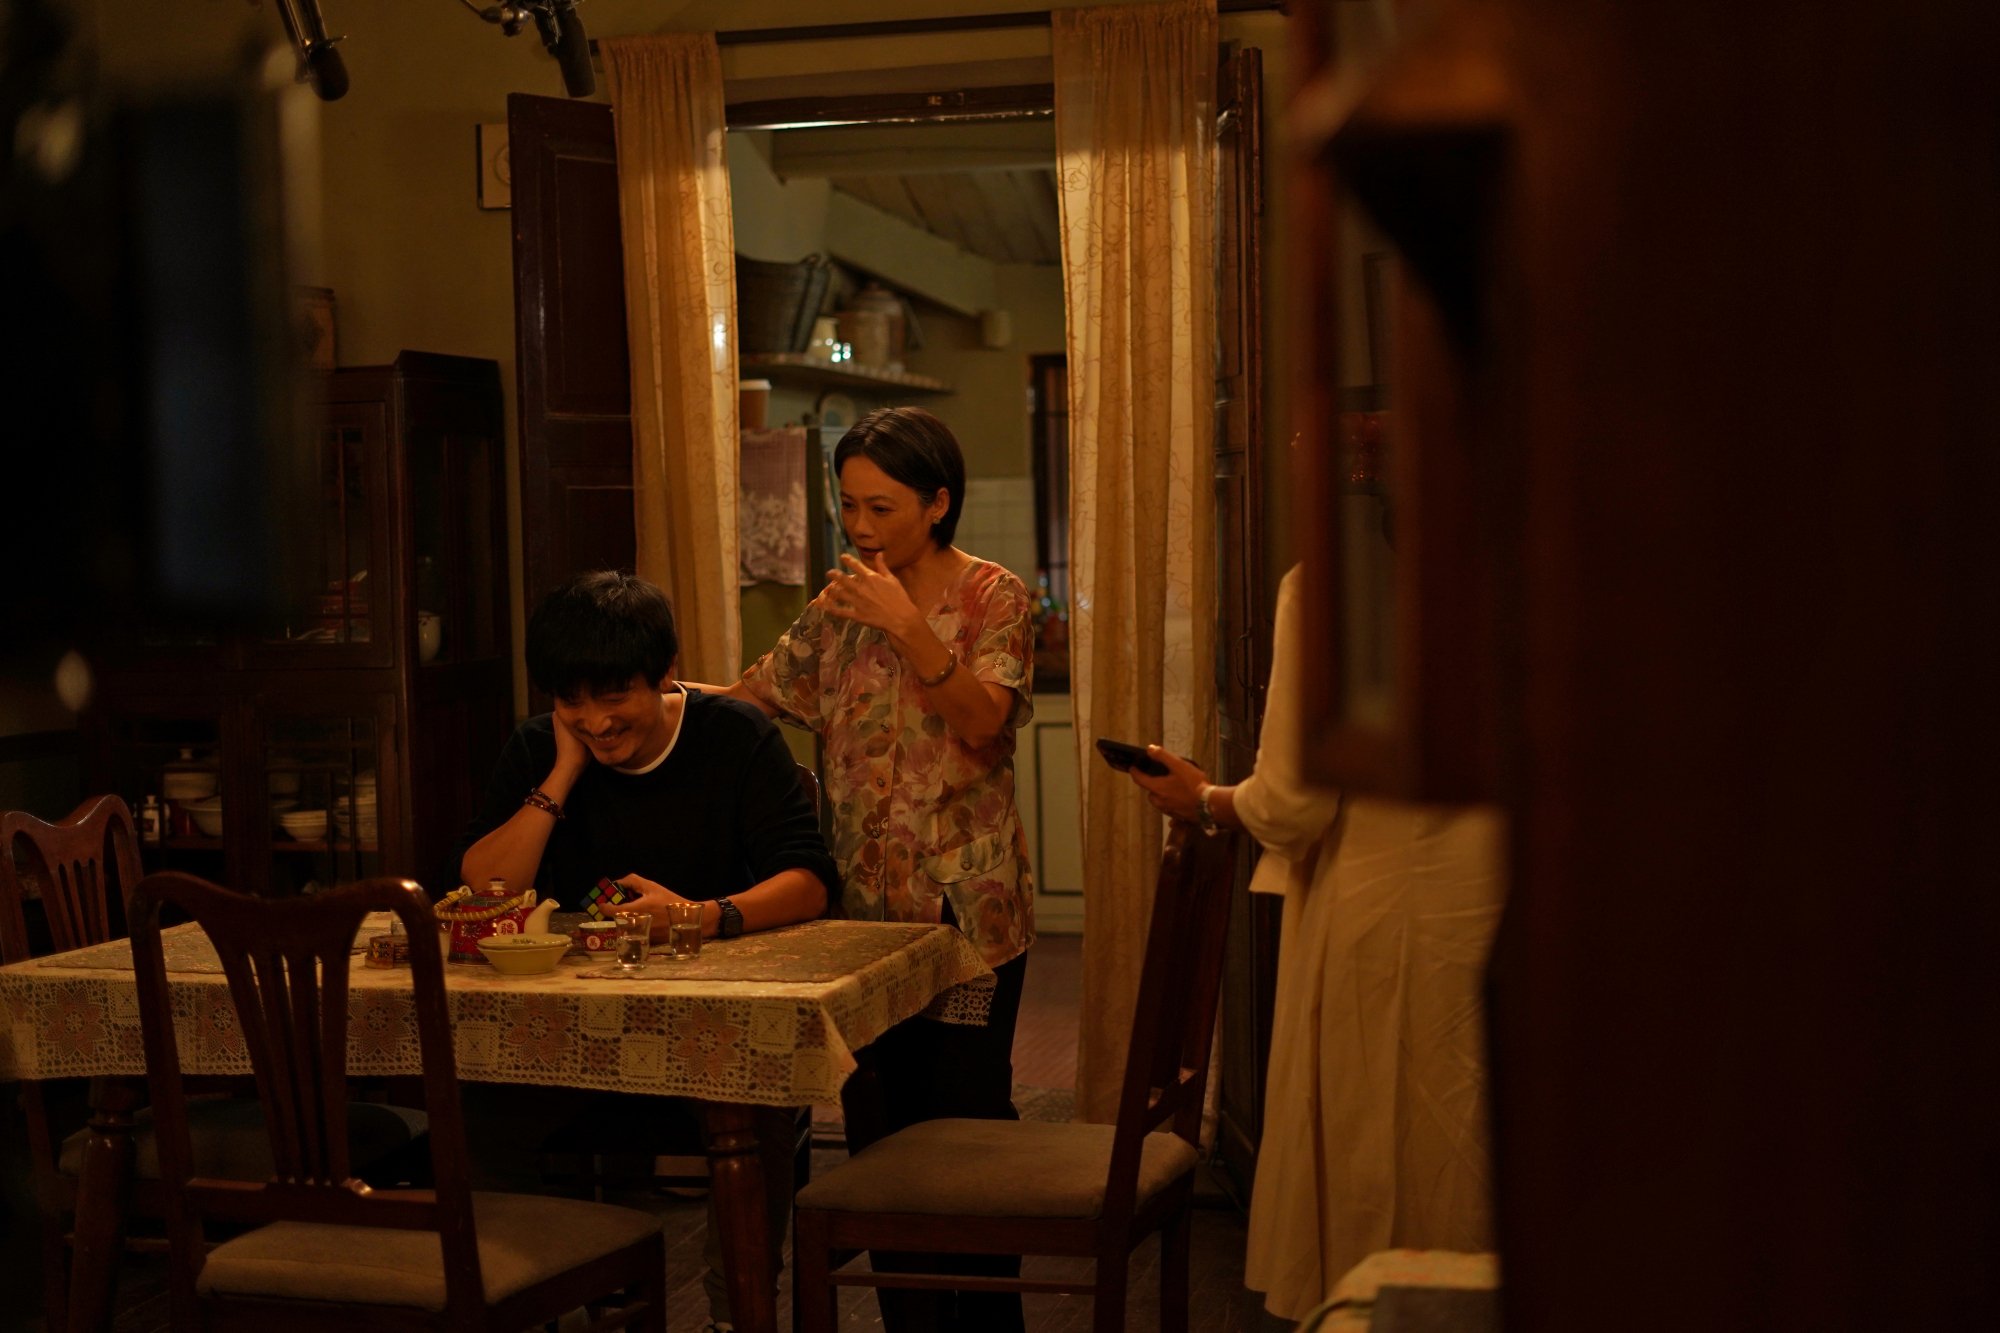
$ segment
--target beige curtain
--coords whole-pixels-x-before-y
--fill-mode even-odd
[[[737,381],[733,244],[719,53],[712,33],[610,38],[600,43],[615,120],[631,373],[637,573],[664,587],[673,601],[681,642],[678,675],[697,680],[732,680],[739,673]]]
[[[1070,395],[1073,697],[1081,769],[1086,922],[1078,1087],[1079,1116],[1100,1122],[1114,1119],[1163,833],[1160,817],[1128,780],[1095,761],[1094,738],[1158,741],[1209,765],[1214,754],[1212,416],[1214,381],[1213,167],[1217,34],[1213,0],[1055,12],[1053,30]]]

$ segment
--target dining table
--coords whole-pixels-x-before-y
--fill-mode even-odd
[[[900,1022],[920,1015],[954,1023],[983,1024],[990,1008],[994,975],[960,931],[943,925],[820,920],[703,944],[696,957],[653,959],[632,973],[603,956],[573,951],[549,974],[506,976],[484,962],[446,965],[446,991],[459,1079],[685,1097],[701,1107],[732,1313],[743,1333],[776,1333],[775,1293],[753,1108],[835,1103],[859,1051]],[[131,1119],[143,1096],[145,1068],[130,945],[123,939],[0,967],[0,1081],[89,1078],[92,1108],[78,1193],[67,1320],[48,1320],[75,1333],[108,1327],[132,1161]],[[245,1075],[252,1070],[222,968],[205,935],[191,923],[162,933],[183,1072],[188,1075]],[[408,968],[362,966],[362,941],[389,926],[386,918],[366,923],[357,939],[349,1001],[348,1072],[351,1077],[414,1075],[422,1071]]]

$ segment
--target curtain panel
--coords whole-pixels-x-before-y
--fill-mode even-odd
[[[1055,11],[1052,26],[1070,396],[1073,697],[1080,770],[1087,919],[1077,1095],[1080,1118],[1104,1123],[1115,1119],[1163,834],[1161,818],[1127,779],[1095,762],[1096,737],[1159,742],[1211,767],[1215,751],[1213,429],[1215,321],[1214,166],[1218,45],[1213,0]]]
[[[673,602],[681,644],[678,674],[696,680],[732,680],[739,672],[737,367],[733,240],[719,51],[712,33],[607,38],[600,44],[614,116],[631,371],[637,573],[664,587]]]

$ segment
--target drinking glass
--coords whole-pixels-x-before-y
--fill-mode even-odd
[[[649,953],[652,916],[648,912],[619,912],[614,918],[617,929],[617,961],[621,970],[630,973],[644,969]]]
[[[668,919],[665,956],[672,959],[697,957],[701,949],[703,911],[705,904],[700,902],[683,901],[667,903]]]

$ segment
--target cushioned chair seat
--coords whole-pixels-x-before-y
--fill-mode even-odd
[[[919,1123],[877,1142],[799,1192],[797,1206],[839,1212],[872,1212],[1088,1219],[1101,1215],[1115,1131],[1111,1125],[944,1119]],[[1196,1164],[1196,1150],[1175,1134],[1159,1132],[1148,1135],[1142,1148],[1135,1207],[1142,1206]]]
[[[191,1099],[187,1104],[194,1175],[237,1180],[264,1180],[272,1174],[272,1161],[261,1106],[250,1098]],[[357,1173],[405,1148],[428,1128],[423,1111],[355,1102],[348,1107],[351,1162]],[[158,1151],[149,1107],[134,1114],[132,1128],[133,1168],[136,1179],[157,1180],[159,1175]],[[57,1167],[64,1176],[80,1177],[88,1129],[76,1131],[63,1141]]]
[[[211,1251],[196,1283],[200,1293],[407,1307],[440,1312],[445,1305],[442,1247],[437,1233],[280,1221],[226,1242]],[[659,1236],[658,1218],[633,1209],[558,1198],[475,1192],[472,1196],[485,1299],[495,1304],[547,1279],[650,1236]]]

